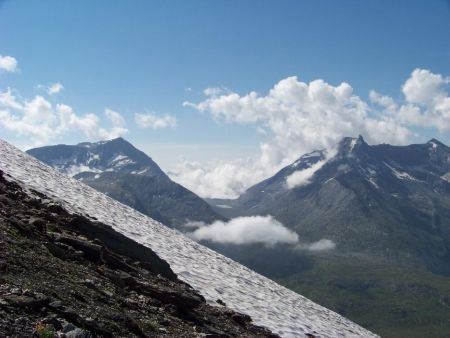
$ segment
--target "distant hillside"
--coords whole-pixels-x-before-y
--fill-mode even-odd
[[[37,148],[29,150],[29,154],[60,171],[80,180],[94,188],[131,207],[169,226],[183,230],[182,226],[188,221],[199,221],[210,222],[224,217],[216,213],[211,207],[195,194],[170,179],[151,158],[121,138],[94,143],[81,143],[77,145],[60,145]]]

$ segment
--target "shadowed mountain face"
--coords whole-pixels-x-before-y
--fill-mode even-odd
[[[311,242],[326,238],[336,243],[336,251],[348,255],[358,255],[396,261],[414,266],[421,265],[433,272],[450,275],[450,148],[434,139],[424,144],[401,146],[382,145],[369,146],[360,136],[358,139],[346,138],[339,143],[336,154],[327,160],[325,151],[318,151],[305,155],[270,178],[250,188],[234,202],[232,210],[235,215],[251,215],[270,214],[295,231],[305,240]],[[306,179],[300,178],[297,186],[292,186],[292,177],[314,166],[318,169]]]
[[[77,145],[60,145],[31,149],[28,153],[45,163],[81,181],[119,201],[169,226],[181,228],[188,221],[200,221],[209,222],[225,218],[217,214],[211,207],[195,194],[174,182],[166,175],[152,159],[122,138],[94,143],[81,143]]]

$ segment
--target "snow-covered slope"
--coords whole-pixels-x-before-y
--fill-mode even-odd
[[[78,181],[60,173],[0,139],[0,169],[27,188],[31,188],[51,196],[62,203],[70,210],[90,216],[114,227],[117,231],[150,248],[169,263],[179,277],[201,292],[211,303],[220,298],[231,308],[250,315],[256,324],[265,326],[284,337],[305,337],[306,332],[319,337],[377,337],[375,335],[336,313],[322,307],[227,258],[195,242],[140,213],[102,194]]]

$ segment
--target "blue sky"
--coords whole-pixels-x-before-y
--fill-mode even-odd
[[[212,158],[228,161],[259,155],[261,144],[270,144],[278,135],[265,119],[239,119],[226,107],[216,113],[210,104],[203,109],[195,105],[209,99],[202,91],[210,87],[225,89],[220,95],[236,93],[242,97],[253,90],[263,96],[280,81],[292,76],[305,83],[321,78],[335,88],[344,81],[353,88],[353,94],[368,102],[370,89],[389,96],[401,105],[405,100],[402,86],[416,68],[443,76],[443,87],[448,88],[447,78],[450,74],[450,4],[444,0],[372,1],[361,0],[325,1],[200,0],[192,1],[136,1],[2,0],[0,4],[0,55],[14,57],[17,61],[17,71],[0,73],[0,91],[11,89],[17,100],[30,101],[39,94],[54,106],[62,103],[71,107],[79,117],[91,112],[99,117],[99,125],[108,128],[110,123],[104,113],[105,107],[117,112],[125,119],[127,132],[125,137],[148,153],[166,169],[173,169],[179,164],[180,156],[203,163]],[[449,143],[450,139],[447,129],[436,130],[436,125],[408,124],[411,135],[402,139],[386,138],[393,142],[422,141],[435,136]],[[135,113],[144,114],[152,113],[157,117],[169,115],[176,119],[176,126],[155,129],[138,127],[134,119]],[[68,128],[46,140],[42,143],[74,143],[99,137]],[[0,126],[0,136],[20,146],[31,146],[37,143],[25,132],[18,136],[17,129]],[[54,95],[46,95],[44,86],[60,82],[65,89]],[[310,150],[311,146],[300,137],[297,142],[305,142],[292,151]],[[291,160],[285,153],[279,163]],[[21,112],[9,112],[18,118]],[[378,112],[369,110],[368,117]],[[381,136],[371,138],[378,142]],[[355,127],[355,135],[361,131]]]

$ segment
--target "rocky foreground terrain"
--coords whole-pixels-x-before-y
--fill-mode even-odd
[[[71,215],[61,206],[36,191],[25,191],[0,170],[0,337],[208,337],[277,337],[266,329],[253,325],[250,317],[230,310],[219,299],[217,306],[208,305],[203,298],[188,285],[178,280],[169,265],[148,248],[138,244],[96,220],[79,215]]]

